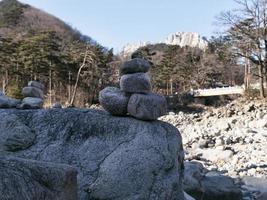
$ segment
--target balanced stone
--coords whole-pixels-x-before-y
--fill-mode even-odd
[[[20,104],[20,108],[25,109],[39,109],[43,107],[43,100],[41,98],[27,97],[25,98],[24,98],[21,105]]]
[[[38,88],[42,90],[44,90],[44,85],[42,83],[35,81],[30,81],[28,84],[28,86]]]
[[[155,120],[159,117],[163,115],[167,112],[167,104],[166,100],[163,96],[152,93],[148,93],[150,94],[134,94],[130,97],[128,105],[128,113],[132,116],[139,119],[144,120]]]
[[[120,80],[120,86],[122,91],[129,93],[149,93],[151,90],[151,85],[149,76],[145,73],[136,73],[132,74],[127,74],[122,76]]]
[[[114,115],[126,115],[127,113],[127,108],[129,97],[122,91],[118,88],[114,87],[106,87],[106,88],[99,92],[99,101],[103,108],[111,114]]]
[[[30,87],[24,87],[22,93],[24,97],[31,97],[42,98],[43,100],[43,91],[40,89],[36,87],[28,86]]]
[[[129,61],[124,62],[121,67],[120,70],[122,75],[123,74],[128,74],[141,72],[145,73],[148,72],[150,67],[150,63],[146,60],[144,59],[137,58],[133,59]]]

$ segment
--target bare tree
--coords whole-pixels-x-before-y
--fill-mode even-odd
[[[83,69],[86,65],[87,64],[92,64],[93,60],[92,55],[93,57],[93,52],[89,50],[89,46],[87,44],[86,49],[84,56],[83,61],[77,73],[76,81],[74,87],[72,96],[70,102],[70,106],[74,106],[74,104],[76,96],[78,85],[80,79],[81,73]]]
[[[230,36],[233,47],[232,49],[236,55],[249,60],[251,62],[257,66],[258,70],[258,74],[260,89],[260,95],[262,98],[265,97],[264,88],[264,82],[266,81],[267,57],[267,0],[236,0],[236,2],[239,6],[239,9],[222,13],[219,18],[219,21],[223,23],[227,28],[226,33]]]

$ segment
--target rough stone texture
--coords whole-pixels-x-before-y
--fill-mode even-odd
[[[147,60],[138,58],[134,58],[133,60],[127,61],[123,63],[120,69],[120,73],[123,74],[129,74],[142,72],[144,73],[148,72],[150,68],[150,64]]]
[[[122,91],[118,88],[114,87],[107,87],[99,92],[99,101],[103,108],[111,114],[114,115],[118,115],[122,116],[127,114],[127,107],[129,99],[129,96],[127,95]]]
[[[134,94],[130,97],[128,105],[128,112],[130,115],[143,120],[155,120],[159,117],[165,114],[167,110],[167,105],[166,100],[163,96],[152,93],[148,93],[150,94]]]
[[[19,108],[26,109],[39,109],[43,107],[43,100],[39,98],[29,97],[27,97],[23,99],[22,102],[22,103]]]
[[[241,200],[242,198],[241,190],[234,184],[234,180],[229,177],[220,175],[218,172],[208,172],[200,163],[194,162],[185,162],[184,190],[190,195],[197,199],[214,200],[214,199],[219,200]]]
[[[34,87],[24,87],[22,91],[22,95],[25,97],[32,97],[39,98],[43,99],[44,95],[43,96],[43,91],[41,89]]]
[[[113,117],[100,110],[80,109],[73,109],[25,110],[20,110],[6,109],[0,110],[0,119],[7,115],[16,115],[20,121],[36,133],[36,138],[34,144],[27,149],[8,153],[14,156],[42,161],[68,164],[74,166],[78,171],[78,183],[79,199],[86,200],[138,200],[142,199],[149,200],[183,200],[184,196],[182,188],[183,158],[182,140],[178,130],[171,125],[160,121],[150,122],[141,121],[128,117]]]
[[[28,86],[38,88],[41,90],[44,90],[44,85],[42,83],[35,81],[30,81],[28,84]]]
[[[149,76],[145,73],[136,73],[132,74],[127,74],[122,76],[120,80],[120,87],[124,92],[133,93],[147,93],[151,91],[151,85]]]
[[[15,108],[21,101],[16,99],[10,98],[4,95],[5,94],[0,94],[0,108]]]
[[[0,156],[0,200],[27,200],[25,199],[33,200],[77,200],[77,179],[76,177],[77,173],[75,169],[67,165],[57,164],[44,162],[40,162],[31,160],[5,156]]]
[[[10,151],[15,151],[19,150],[26,149],[31,146],[34,142],[36,137],[35,133],[29,127],[22,123],[18,117],[16,115],[3,113],[2,115],[1,113],[0,128],[0,152],[1,150]]]

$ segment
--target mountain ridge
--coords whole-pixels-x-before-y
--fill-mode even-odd
[[[168,35],[166,39],[164,41],[154,42],[148,42],[150,41],[145,42],[133,43],[134,44],[129,43],[124,46],[123,47],[121,52],[120,53],[121,56],[123,57],[127,57],[138,49],[145,46],[149,45],[162,44],[173,45],[177,45],[181,47],[187,46],[192,47],[196,47],[201,49],[205,49],[208,45],[208,44],[207,40],[201,37],[199,33],[193,32],[176,32]]]

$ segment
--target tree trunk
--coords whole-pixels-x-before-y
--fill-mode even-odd
[[[71,106],[74,106],[74,103],[77,91],[78,84],[81,72],[81,71],[85,65],[87,59],[88,51],[88,47],[87,45],[85,55],[83,61],[83,62],[78,71],[75,84],[73,93],[70,103]]]
[[[9,80],[8,70],[6,70],[4,75],[3,78],[2,82],[3,80],[2,85],[2,91],[5,95],[7,91],[7,88]]]
[[[260,93],[260,97],[263,98],[265,97],[264,88],[264,81],[263,70],[263,66],[261,65],[258,66],[259,79],[260,89],[259,87]]]
[[[50,68],[49,73],[49,104],[51,108],[52,105],[52,71]]]
[[[167,88],[166,94],[169,95],[169,84],[167,80],[167,86],[166,90]]]

